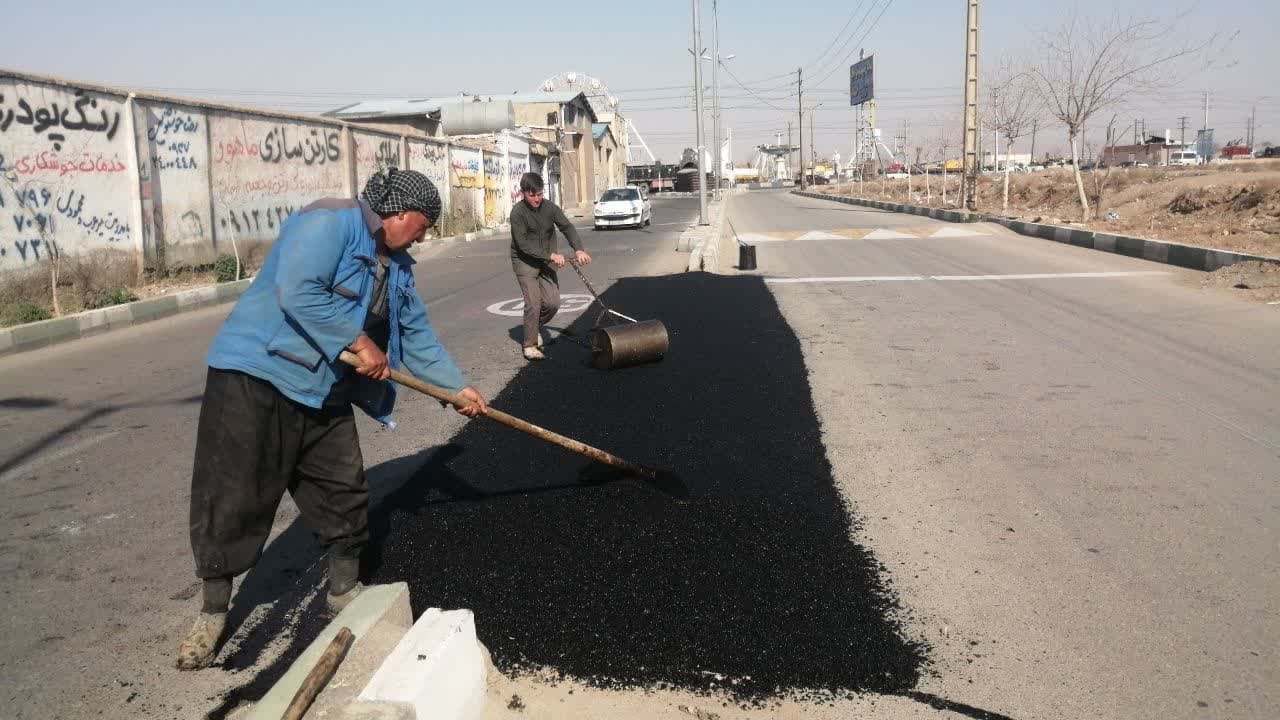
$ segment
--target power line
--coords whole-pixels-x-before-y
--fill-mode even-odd
[[[861,47],[868,36],[873,31],[889,8],[893,3],[894,0],[887,0],[885,4],[876,18],[859,39],[857,46]],[[832,73],[844,66],[852,56],[852,51],[845,57],[844,62],[835,65],[819,80],[814,84],[820,84],[830,77]],[[873,4],[872,9],[875,9]]]

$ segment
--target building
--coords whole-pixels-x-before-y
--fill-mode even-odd
[[[592,126],[598,122],[598,117],[584,93],[571,91],[554,91],[518,94],[503,97],[513,103],[515,124],[534,139],[554,144],[558,151],[550,169],[551,182],[559,187],[559,193],[551,199],[567,210],[587,211],[603,188],[596,188],[595,147]]]
[[[597,195],[605,189],[626,184],[626,172],[625,157],[609,123],[595,123],[592,127],[592,134],[596,152],[595,162],[596,166],[595,183]]]
[[[1129,163],[1143,163],[1153,166],[1168,165],[1171,153],[1185,150],[1184,145],[1169,138],[1170,134],[1167,130],[1165,136],[1147,136],[1143,142],[1137,144],[1108,146],[1104,149],[1101,159],[1101,163],[1106,166],[1117,166]]]

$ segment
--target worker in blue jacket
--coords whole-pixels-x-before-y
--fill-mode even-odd
[[[203,581],[203,607],[192,629],[179,647],[177,667],[194,670],[211,664],[224,629],[234,576],[249,570],[260,558],[282,495],[287,490],[327,551],[329,572],[328,604],[335,613],[347,605],[363,588],[358,579],[359,557],[368,539],[368,490],[352,405],[388,425],[396,393],[388,377],[391,368],[401,368],[430,383],[454,391],[471,404],[456,409],[470,418],[488,411],[484,396],[468,385],[433,330],[414,284],[413,261],[407,251],[440,216],[441,202],[435,186],[421,173],[393,169],[370,178],[360,200],[322,199],[289,216],[255,280],[236,305],[213,342],[197,437],[191,495],[190,532],[197,574]],[[338,359],[344,349],[357,355],[362,365],[352,369]]]

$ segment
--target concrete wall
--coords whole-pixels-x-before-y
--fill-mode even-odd
[[[442,216],[436,224],[433,232],[438,237],[450,234],[449,220],[451,216],[452,198],[450,178],[449,153],[450,148],[447,144],[426,140],[407,139],[408,169],[423,173],[435,184],[440,193],[442,202]]]
[[[133,117],[127,96],[31,82],[18,77],[0,77],[0,272],[33,267],[52,252],[82,252],[97,249],[139,250],[141,241],[134,204],[137,167],[132,151]]]
[[[0,70],[0,275],[37,266],[55,250],[63,257],[100,250],[116,250],[139,257],[151,268],[207,264],[234,247],[250,259],[276,238],[281,223],[294,211],[322,197],[356,197],[373,172],[392,165],[422,171],[440,188],[446,212],[436,231],[451,233],[504,223],[517,194],[519,175],[529,164],[529,144],[501,134],[487,163],[481,151],[427,136],[411,125],[402,128],[357,126],[327,118],[243,108],[123,90]]]
[[[450,153],[450,193],[451,199],[450,226],[453,231],[464,231],[484,226],[485,210],[484,177],[481,150],[462,146],[454,146]]]
[[[243,251],[270,244],[278,234],[280,225],[290,214],[320,197],[351,197],[352,187],[348,173],[351,152],[344,144],[344,128],[317,122],[289,121],[237,112],[212,112],[209,117],[212,154],[211,187],[213,211],[213,234],[217,245],[225,249],[233,243]]]
[[[400,136],[356,130],[350,130],[355,150],[355,188],[357,195],[361,192],[372,175],[392,167],[403,169],[407,169],[404,161],[402,140]]]

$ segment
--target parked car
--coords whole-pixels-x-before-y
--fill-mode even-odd
[[[1280,158],[1280,146],[1274,146],[1263,149],[1257,156],[1264,158]]]
[[[647,196],[634,186],[607,189],[594,204],[594,230],[600,230],[606,227],[628,226],[641,227],[651,224],[652,216],[651,202]]]

